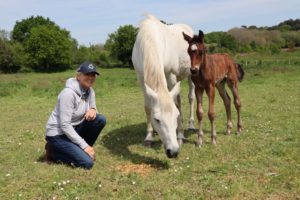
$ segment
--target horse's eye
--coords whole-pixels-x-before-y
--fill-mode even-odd
[[[159,124],[160,122],[160,120],[156,118],[154,118],[155,122]]]

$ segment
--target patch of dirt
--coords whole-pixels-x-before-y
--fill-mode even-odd
[[[124,174],[136,173],[142,176],[146,176],[150,174],[151,172],[155,170],[151,165],[143,164],[136,164],[129,163],[125,164],[119,165],[114,169]]]

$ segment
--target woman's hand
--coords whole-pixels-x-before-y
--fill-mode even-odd
[[[91,121],[95,119],[96,117],[96,113],[97,115],[96,110],[97,109],[91,108],[93,109],[89,109],[86,113],[84,117],[87,121]]]
[[[94,149],[90,146],[87,146],[84,150],[94,161],[95,159],[95,153]]]

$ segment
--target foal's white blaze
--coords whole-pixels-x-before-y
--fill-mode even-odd
[[[192,50],[194,51],[198,49],[196,44],[194,44],[191,46],[191,50]]]

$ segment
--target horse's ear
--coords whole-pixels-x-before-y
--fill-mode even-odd
[[[174,100],[175,102],[177,97],[180,93],[180,82],[177,82],[170,92],[170,94]]]
[[[201,43],[202,42],[204,41],[204,34],[202,30],[199,30],[198,36]]]
[[[144,86],[145,84],[145,91],[148,96],[152,98],[150,99],[156,100],[158,96],[156,92],[153,90],[145,83]]]
[[[183,32],[182,31],[184,39],[189,43],[191,42],[192,38],[188,35]]]

